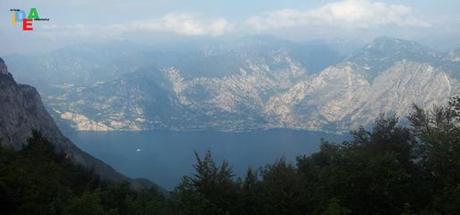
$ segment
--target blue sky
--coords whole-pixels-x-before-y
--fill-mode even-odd
[[[70,0],[38,0],[34,1],[18,0],[2,0],[0,4],[0,56],[17,52],[44,51],[74,43],[125,40],[130,40],[142,43],[169,38],[181,38],[232,37],[251,34],[267,34],[294,41],[323,40],[345,40],[368,41],[378,36],[388,36],[420,41],[433,47],[443,49],[456,48],[460,45],[457,41],[460,35],[460,1],[456,0],[433,1],[423,0],[389,1],[355,0],[331,1],[309,0],[192,0]],[[50,18],[50,22],[34,22],[34,32],[22,32],[19,27],[14,28],[10,22],[10,8],[28,9],[36,6],[41,17]]]

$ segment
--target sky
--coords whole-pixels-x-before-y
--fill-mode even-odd
[[[446,50],[460,48],[460,12],[460,0],[445,0],[441,1],[425,0],[380,1],[364,0],[343,0],[339,1],[313,0],[146,0],[39,0],[32,1],[23,0],[0,0],[0,56],[16,53],[35,53],[63,47],[67,45],[91,42],[105,42],[127,40],[141,43],[147,43],[170,40],[194,38],[231,38],[255,34],[271,35],[284,39],[303,42],[320,40],[333,41],[369,41],[378,36],[386,36],[418,41],[437,49]],[[21,23],[12,26],[10,9],[20,9],[28,13],[31,8],[36,8],[40,18],[49,18],[49,21],[33,21],[33,31],[23,31]]]

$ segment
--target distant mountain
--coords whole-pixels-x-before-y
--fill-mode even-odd
[[[67,79],[59,81],[52,85],[47,85],[50,89],[45,100],[52,113],[62,126],[67,125],[79,130],[140,130],[161,129],[184,130],[206,129],[236,131],[271,128],[290,128],[338,132],[370,123],[379,113],[391,111],[401,116],[405,115],[414,103],[425,107],[445,102],[447,98],[459,93],[460,56],[458,50],[446,53],[436,51],[412,41],[384,37],[378,38],[346,57],[342,57],[330,47],[321,43],[307,44],[298,44],[269,37],[247,37],[229,41],[202,43],[197,45],[162,49],[158,47],[125,47],[104,60],[112,65],[99,70],[91,70],[95,76],[84,83]],[[31,72],[21,70],[21,66],[13,66],[25,75]],[[36,55],[35,60],[40,61],[45,58]],[[125,69],[115,73],[113,67]],[[89,63],[84,68],[94,67],[94,63]],[[110,74],[111,78],[103,78],[105,73]],[[68,74],[67,70],[62,68],[61,73]],[[125,52],[131,54],[123,58]]]
[[[460,62],[460,49],[456,49],[456,50],[450,52],[448,56],[448,59],[454,62]]]
[[[60,85],[65,83],[70,84],[81,85],[93,83],[102,80],[108,80],[115,79],[120,74],[132,72],[138,69],[137,65],[141,65],[142,57],[142,48],[132,43],[124,42],[115,44],[89,44],[70,46],[65,49],[61,49],[37,56],[19,55],[19,54],[7,56],[3,59],[7,61],[19,82],[26,82],[38,86],[40,90],[46,90],[55,85]]]
[[[364,69],[366,77],[371,80],[378,76],[382,72],[394,65],[395,63],[403,60],[421,63],[426,63],[435,67],[439,67],[448,72],[459,71],[460,67],[458,64],[453,64],[448,58],[448,54],[436,51],[413,41],[410,41],[385,37],[379,37],[361,49],[358,50],[345,60],[346,61],[352,62],[359,67]]]
[[[0,58],[0,134],[1,144],[5,145],[17,150],[22,148],[27,143],[27,139],[31,137],[34,130],[40,131],[44,137],[54,144],[57,151],[64,154],[66,158],[91,170],[104,179],[117,182],[126,181],[131,181],[138,185],[149,185],[144,182],[140,183],[130,179],[117,172],[109,166],[101,161],[84,152],[74,145],[70,140],[63,136],[51,117],[43,106],[40,96],[33,87],[16,83],[12,76],[8,71],[3,59]]]

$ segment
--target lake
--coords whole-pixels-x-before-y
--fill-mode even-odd
[[[336,135],[319,132],[302,131],[283,129],[273,129],[238,133],[207,131],[179,132],[173,131],[150,131],[132,132],[128,131],[96,132],[72,132],[64,134],[85,151],[107,163],[120,172],[130,177],[137,178],[146,178],[163,187],[170,190],[177,186],[184,175],[190,175],[194,173],[193,166],[195,162],[194,151],[202,155],[209,149],[216,161],[220,162],[225,159],[230,162],[236,176],[242,176],[248,167],[258,168],[282,158],[294,163],[297,155],[310,154],[319,150],[320,138],[333,141],[341,141],[346,139],[346,135]]]

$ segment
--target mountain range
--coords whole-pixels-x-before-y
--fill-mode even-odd
[[[414,104],[424,107],[445,103],[449,97],[458,95],[460,84],[460,49],[449,52],[441,52],[412,41],[385,37],[380,37],[358,49],[343,55],[326,43],[297,43],[266,37],[246,37],[229,41],[213,41],[190,44],[182,43],[151,47],[129,43],[78,45],[38,55],[13,55],[5,57],[15,75],[20,81],[36,85],[44,97],[45,104],[61,128],[81,130],[208,130],[245,131],[255,129],[284,128],[340,132],[355,128],[360,125],[369,125],[380,113],[389,112],[404,117]]]

